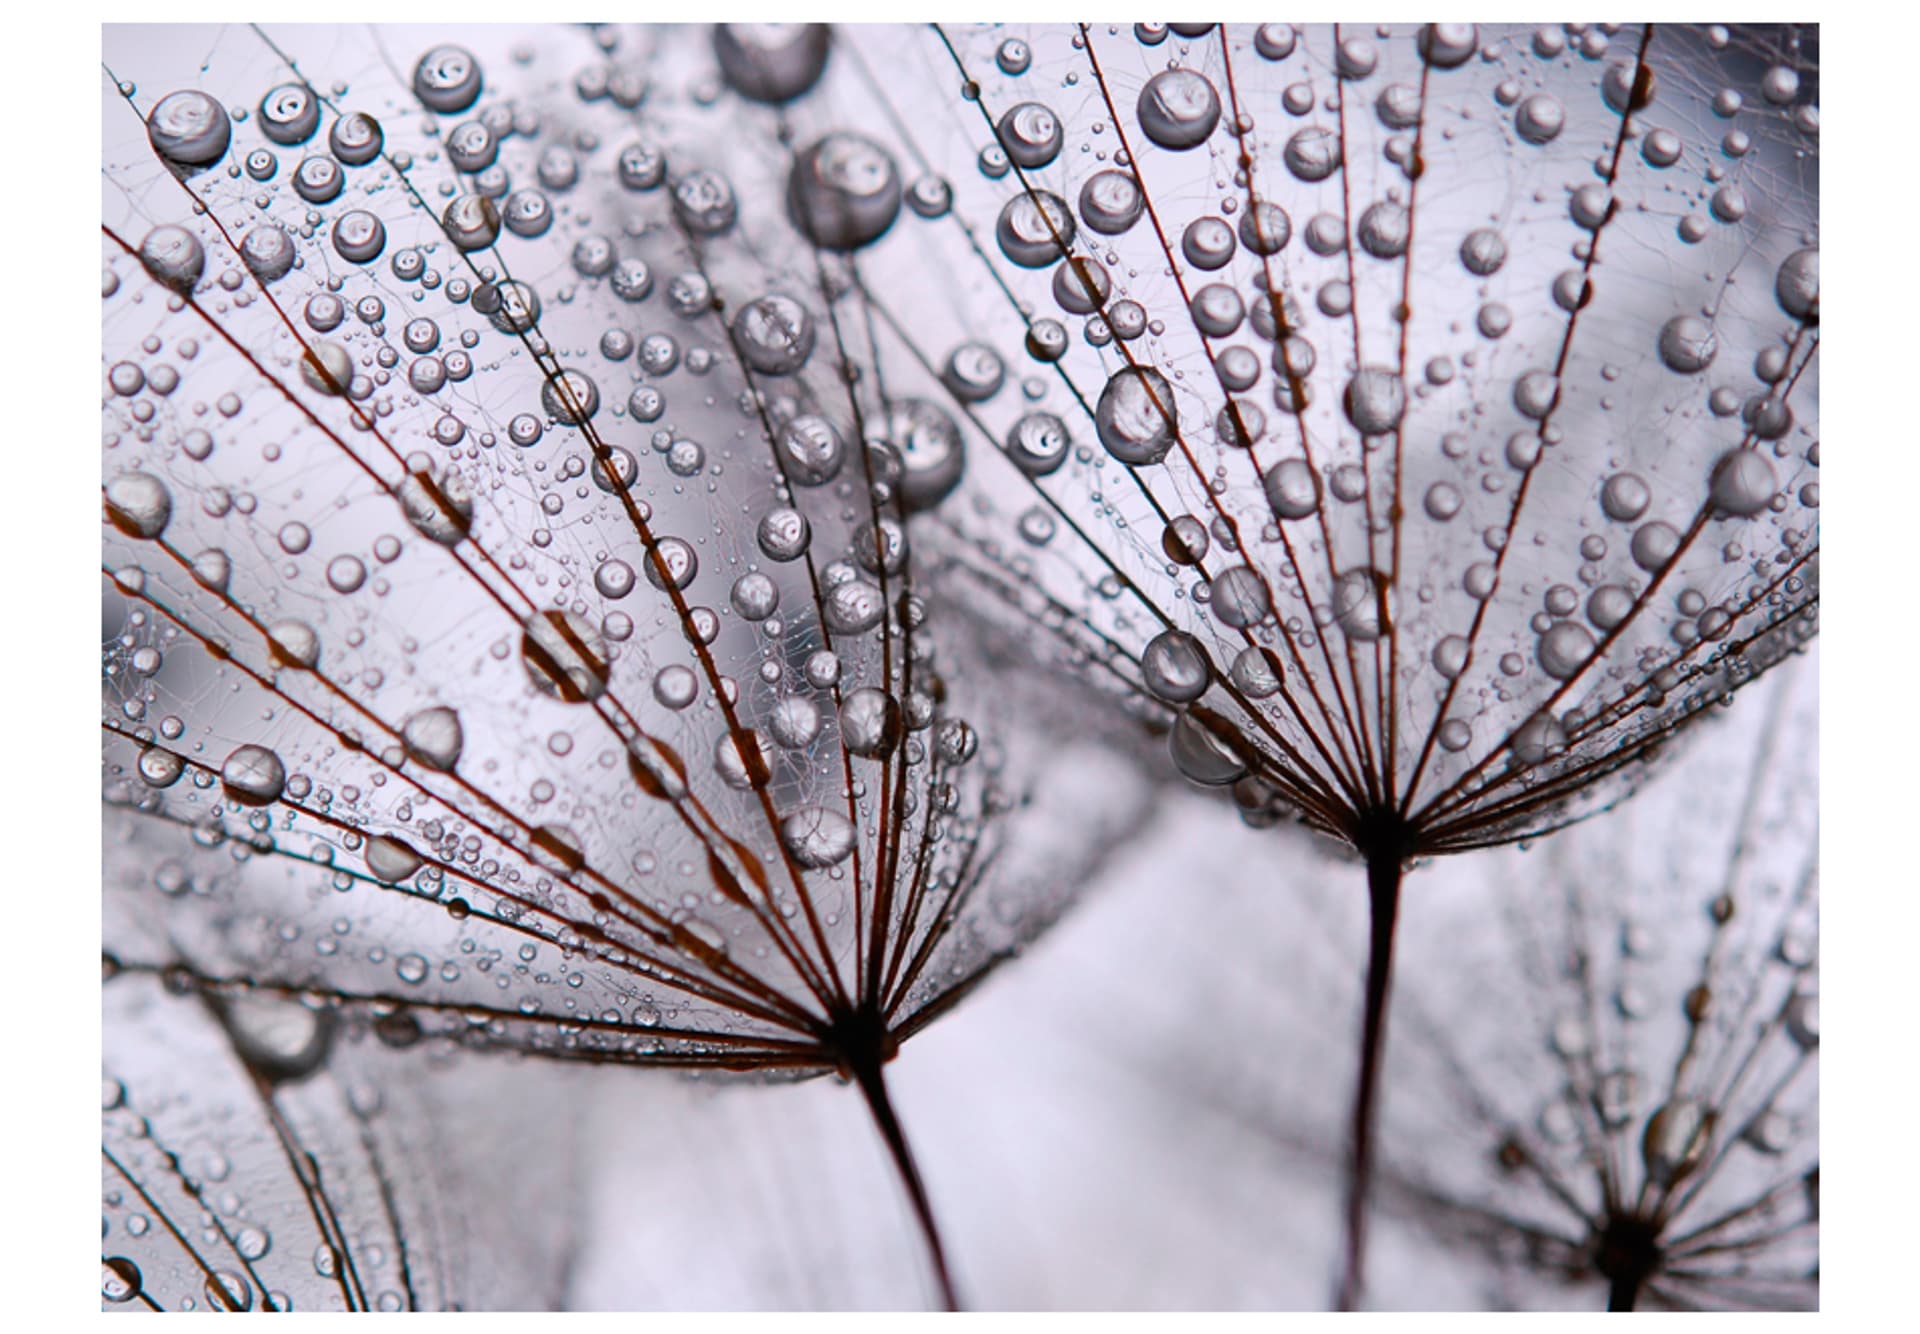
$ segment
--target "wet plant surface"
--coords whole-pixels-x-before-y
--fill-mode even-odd
[[[372,1051],[396,1090],[430,1067],[662,1066],[709,1081],[834,1077],[859,1089],[922,1243],[931,1299],[961,1299],[937,1212],[883,1073],[898,1051],[1052,923],[1168,800],[1148,734],[1186,783],[1223,790],[1274,850],[1237,871],[1288,903],[1301,825],[1367,865],[1347,1122],[1337,1303],[1365,1300],[1367,1219],[1421,1194],[1533,1238],[1523,1269],[1607,1278],[1614,1304],[1801,1304],[1810,1276],[1722,1283],[1721,1247],[1757,1249],[1742,1215],[1715,1229],[1721,1146],[1767,1118],[1737,1100],[1779,1077],[1812,1102],[1812,1056],[1786,1077],[1699,1018],[1652,1104],[1608,1118],[1598,1030],[1561,1057],[1575,1129],[1441,1184],[1413,1182],[1372,1145],[1395,1075],[1386,1026],[1407,868],[1513,843],[1606,811],[1815,635],[1818,599],[1818,46],[1814,28],[1126,26],[525,28],[474,41],[402,29],[108,29],[103,50],[103,736],[107,989],[162,987],[174,1013],[213,1017],[248,1086],[290,1161],[301,1159],[276,1094]],[[1716,930],[1697,985],[1746,998],[1813,976],[1809,883],[1769,927]],[[1619,922],[1635,878],[1569,852],[1579,921]],[[487,1305],[487,1294],[351,1283],[337,1265],[327,1304]],[[1285,923],[1219,946],[1263,984],[1294,943]],[[1534,1182],[1572,1221],[1480,1202],[1502,1172]],[[233,1273],[204,1235],[169,1272]],[[1601,1162],[1598,1203],[1577,1190],[1565,1147]],[[255,1052],[238,1013],[298,1051]],[[565,1301],[550,1275],[519,1299]]]

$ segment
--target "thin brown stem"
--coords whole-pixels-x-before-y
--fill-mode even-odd
[[[962,1309],[948,1266],[940,1233],[913,1154],[894,1110],[884,1077],[882,1061],[877,1053],[857,1059],[851,1064],[850,1072],[860,1089],[908,1195],[928,1251],[929,1260],[944,1310],[954,1313]]]
[[[1346,1218],[1346,1255],[1337,1297],[1338,1310],[1351,1311],[1358,1307],[1364,1280],[1367,1193],[1372,1170],[1379,1075],[1385,1040],[1385,1031],[1397,913],[1404,867],[1405,844],[1392,830],[1381,830],[1369,839],[1367,862],[1370,920],[1370,942],[1357,1090],[1352,1115]]]

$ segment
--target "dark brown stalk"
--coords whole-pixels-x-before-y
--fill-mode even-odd
[[[940,1233],[913,1154],[894,1110],[884,1077],[882,1057],[876,1052],[850,1061],[847,1071],[859,1086],[907,1192],[924,1239],[943,1309],[950,1312],[960,1311],[960,1303],[948,1266]]]
[[[1609,1289],[1608,1312],[1629,1312],[1635,1309],[1643,1276],[1634,1271],[1627,1271],[1613,1277]]]
[[[1369,897],[1370,934],[1359,1072],[1351,1128],[1344,1269],[1337,1294],[1337,1309],[1348,1312],[1357,1308],[1364,1280],[1366,1211],[1377,1109],[1378,1078],[1383,1050],[1396,922],[1406,847],[1403,829],[1388,817],[1394,828],[1371,831],[1360,845],[1366,850]]]

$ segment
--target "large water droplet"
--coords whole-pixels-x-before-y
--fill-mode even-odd
[[[541,693],[571,703],[587,702],[599,697],[606,690],[610,668],[605,640],[589,622],[572,612],[551,610],[532,614],[524,623],[521,651],[528,678]]]
[[[807,806],[794,811],[783,819],[780,826],[782,843],[798,864],[809,869],[826,869],[846,860],[854,849],[856,833],[852,825],[843,815],[819,806]]]
[[[154,106],[147,119],[149,141],[155,152],[166,162],[188,174],[216,163],[225,155],[231,139],[231,124],[227,113],[213,97],[196,90],[183,90],[169,94]]]
[[[1221,107],[1218,95],[1210,82],[1195,70],[1182,68],[1162,71],[1149,79],[1139,94],[1136,109],[1141,128],[1147,138],[1160,147],[1173,150],[1185,150],[1199,146],[1212,134],[1220,119]]]
[[[1168,704],[1182,705],[1191,703],[1205,694],[1212,681],[1212,667],[1204,649],[1197,639],[1181,631],[1167,629],[1148,642],[1142,654],[1141,665],[1143,679],[1149,691]]]
[[[797,157],[789,182],[789,203],[796,222],[814,243],[828,249],[850,251],[875,241],[888,230],[901,209],[902,195],[901,177],[891,156],[877,144],[861,135],[840,130],[817,141]]]
[[[725,23],[716,25],[712,39],[725,82],[742,96],[761,103],[780,104],[801,96],[815,85],[823,73],[831,48],[831,30],[826,24],[776,23]]]
[[[1179,418],[1171,386],[1160,372],[1150,367],[1128,366],[1114,374],[1100,396],[1095,413],[1096,430],[1101,443],[1113,457],[1133,467],[1158,464],[1173,446]]]
[[[464,734],[457,711],[444,706],[436,706],[413,713],[403,723],[401,736],[403,745],[408,755],[423,766],[441,772],[452,772],[458,762],[464,743]]]
[[[279,799],[286,785],[286,771],[280,758],[273,750],[254,744],[246,744],[234,749],[224,761],[221,772],[221,782],[226,795],[238,804],[252,806],[266,806]]]

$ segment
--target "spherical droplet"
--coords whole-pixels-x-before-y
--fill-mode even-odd
[[[1808,248],[1791,253],[1781,264],[1776,276],[1775,293],[1780,307],[1790,316],[1808,322],[1817,322],[1819,313],[1819,252],[1817,248]]]
[[[138,254],[141,264],[153,281],[182,295],[190,295],[202,276],[205,266],[205,252],[197,236],[183,227],[166,223],[152,229],[142,241]]]
[[[1237,240],[1233,229],[1222,219],[1210,215],[1194,219],[1183,231],[1181,245],[1183,254],[1189,263],[1202,270],[1211,271],[1224,267],[1232,259],[1237,247]]]
[[[1566,117],[1565,108],[1552,94],[1541,92],[1529,97],[1519,105],[1514,118],[1515,129],[1520,138],[1529,144],[1544,145],[1555,139],[1564,128]]]
[[[420,57],[413,72],[413,89],[420,101],[431,110],[444,114],[454,114],[465,111],[477,101],[482,88],[482,72],[478,62],[470,52],[458,45],[444,44],[432,48]]]
[[[781,821],[780,830],[782,843],[798,864],[807,869],[823,869],[837,865],[852,854],[857,832],[845,816],[821,806],[807,806],[794,811]]]
[[[797,156],[790,178],[788,198],[795,221],[814,243],[828,249],[850,251],[875,241],[888,230],[900,211],[903,193],[899,172],[891,156],[879,145],[861,135],[843,131],[828,134]]]
[[[1390,369],[1369,367],[1357,372],[1349,381],[1343,395],[1343,406],[1348,420],[1364,435],[1380,435],[1390,433],[1400,424],[1406,410],[1406,390],[1401,378]]]
[[[1248,763],[1222,739],[1190,713],[1184,712],[1177,716],[1169,735],[1169,751],[1176,768],[1190,781],[1202,786],[1225,786],[1236,782],[1248,772]]]
[[[845,456],[845,443],[837,427],[826,418],[812,414],[804,414],[791,420],[780,434],[779,449],[786,476],[792,484],[804,487],[820,486],[832,481],[840,472]]]
[[[1772,462],[1757,449],[1734,448],[1723,454],[1711,472],[1709,498],[1716,508],[1735,517],[1750,517],[1766,510],[1779,490]]]
[[[1298,179],[1307,183],[1315,183],[1332,175],[1341,166],[1341,151],[1339,139],[1332,130],[1318,126],[1309,126],[1296,131],[1289,139],[1283,151],[1283,159],[1289,170]]]
[[[1673,526],[1661,521],[1651,521],[1636,529],[1630,542],[1630,552],[1635,563],[1648,573],[1657,573],[1666,567],[1678,551],[1680,543],[1680,534]]]
[[[573,704],[597,699],[606,690],[610,668],[605,640],[591,624],[574,613],[557,610],[533,613],[524,623],[521,644],[522,659],[530,681],[541,693]]]
[[[1146,644],[1141,659],[1142,678],[1149,691],[1165,702],[1181,706],[1190,703],[1205,694],[1212,681],[1212,667],[1204,649],[1197,639],[1181,631],[1167,629]]]
[[[1575,621],[1557,621],[1538,639],[1537,656],[1543,672],[1557,680],[1568,680],[1575,676],[1592,655],[1596,643],[1590,632]]]
[[[224,793],[238,804],[250,806],[270,805],[281,797],[286,785],[286,771],[280,758],[273,750],[254,744],[245,744],[232,751],[222,765],[221,780]]]
[[[964,443],[956,422],[943,408],[927,400],[912,398],[893,401],[884,420],[884,440],[895,449],[901,462],[900,499],[909,512],[923,511],[937,505],[956,487],[964,474],[965,460]]]
[[[1101,443],[1113,457],[1133,467],[1157,464],[1172,447],[1178,425],[1178,412],[1171,385],[1160,372],[1150,367],[1128,366],[1113,375],[1100,396],[1095,413],[1096,430]]]
[[[1308,517],[1318,510],[1321,498],[1321,488],[1318,474],[1301,458],[1287,458],[1280,461],[1267,470],[1262,480],[1266,496],[1275,515],[1282,520],[1294,520]]]
[[[890,693],[873,687],[865,687],[849,693],[842,702],[840,713],[841,736],[846,749],[852,754],[865,758],[882,759],[892,754],[904,735],[904,723],[899,705]]]
[[[305,84],[288,83],[275,86],[263,96],[258,106],[256,123],[269,141],[282,146],[295,146],[309,141],[318,129],[321,110],[319,100]]]
[[[1218,93],[1206,78],[1194,70],[1181,68],[1161,71],[1146,82],[1137,98],[1136,111],[1142,131],[1153,144],[1172,150],[1185,150],[1199,146],[1213,133],[1222,114]]]
[[[812,354],[816,337],[813,322],[807,310],[791,297],[778,293],[771,293],[747,303],[735,317],[733,331],[743,358],[752,369],[766,375],[787,375],[798,371]]]
[[[197,90],[181,90],[167,95],[153,107],[147,119],[149,142],[156,153],[170,165],[190,172],[212,165],[225,155],[231,140],[231,125],[228,115],[215,98]]]
[[[753,101],[775,105],[790,101],[809,91],[822,76],[831,48],[831,30],[826,24],[778,23],[722,23],[714,28],[713,43],[724,80],[736,93]]]
[[[1114,236],[1125,234],[1144,213],[1145,198],[1134,176],[1129,172],[1108,170],[1095,173],[1083,184],[1079,198],[1081,218],[1089,229],[1103,235]]]
[[[541,404],[547,415],[566,425],[581,425],[591,420],[596,414],[600,405],[599,390],[594,380],[581,371],[568,369],[544,381],[541,390]]]
[[[1004,361],[990,345],[977,342],[967,342],[959,345],[950,353],[941,371],[942,383],[955,398],[964,403],[980,403],[992,398],[1004,384],[1006,370]]]
[[[1504,264],[1508,252],[1506,242],[1499,232],[1488,227],[1471,231],[1463,240],[1459,251],[1462,264],[1469,273],[1483,277],[1496,273]]]
[[[384,145],[384,132],[378,121],[372,116],[359,112],[347,112],[335,121],[329,133],[329,149],[335,159],[346,166],[359,166],[370,162],[379,156]]]
[[[1386,583],[1369,568],[1346,571],[1336,579],[1333,594],[1333,607],[1336,623],[1348,639],[1358,642],[1371,642],[1378,639],[1383,632],[1380,588]]]
[[[708,237],[721,235],[731,229],[738,217],[737,200],[731,183],[717,172],[703,169],[687,173],[674,188],[672,203],[675,216],[682,226],[697,236]]]
[[[1071,243],[1075,232],[1073,217],[1064,200],[1051,192],[1036,190],[1017,194],[1003,207],[996,225],[996,239],[1002,252],[1011,263],[1027,268],[1047,267],[1063,256],[1065,246]]]
[[[1678,315],[1667,321],[1660,330],[1657,345],[1660,357],[1669,369],[1681,374],[1696,374],[1710,366],[1717,352],[1717,335],[1712,324],[1698,316]]]
[[[445,208],[442,215],[443,228],[450,242],[462,252],[472,252],[492,246],[498,239],[502,224],[500,215],[493,200],[477,193],[457,195]]]
[[[437,706],[415,712],[404,721],[401,734],[402,742],[408,756],[425,767],[443,773],[452,772],[458,762],[464,743],[463,731],[457,712],[449,707]]]
[[[1057,415],[1046,412],[1034,412],[1022,416],[1008,433],[1006,452],[1009,458],[1022,472],[1031,477],[1047,476],[1056,471],[1065,463],[1071,444],[1067,426]]]
[[[1257,571],[1245,564],[1224,569],[1211,580],[1211,606],[1214,614],[1222,623],[1235,628],[1244,628],[1259,624],[1271,613],[1271,603],[1265,583]]]
[[[291,271],[297,258],[297,249],[290,235],[277,224],[265,223],[251,228],[242,239],[239,249],[242,262],[259,282],[266,284],[279,280]]]
[[[172,498],[169,489],[160,479],[144,472],[131,472],[118,475],[106,484],[104,495],[108,518],[115,528],[126,536],[149,540],[159,537],[168,525],[172,511]]]
[[[996,127],[997,137],[1012,163],[1026,169],[1037,169],[1047,166],[1058,156],[1064,140],[1064,129],[1058,117],[1046,105],[1036,102],[1021,102],[1012,106],[1003,113]]]
[[[1550,371],[1534,370],[1525,373],[1516,380],[1513,392],[1514,405],[1521,415],[1533,420],[1543,420],[1552,410],[1559,396],[1559,381]]]
[[[767,512],[762,518],[757,529],[757,542],[763,554],[773,561],[784,563],[797,559],[805,553],[810,543],[811,531],[808,520],[798,510],[786,507],[778,507]]]
[[[1601,487],[1601,506],[1607,516],[1615,521],[1628,522],[1636,520],[1646,511],[1652,499],[1650,487],[1637,473],[1623,472],[1608,477]]]
[[[1239,241],[1256,255],[1269,256],[1280,253],[1291,239],[1292,225],[1289,216],[1279,205],[1263,200],[1255,200],[1242,213],[1238,227]]]
[[[1375,258],[1392,259],[1405,254],[1411,238],[1411,216],[1404,206],[1392,201],[1383,201],[1370,205],[1362,214],[1356,232],[1362,248]]]
[[[390,835],[376,835],[368,840],[363,853],[365,863],[370,874],[376,879],[389,884],[397,884],[410,878],[424,863],[422,857],[406,842]]]

